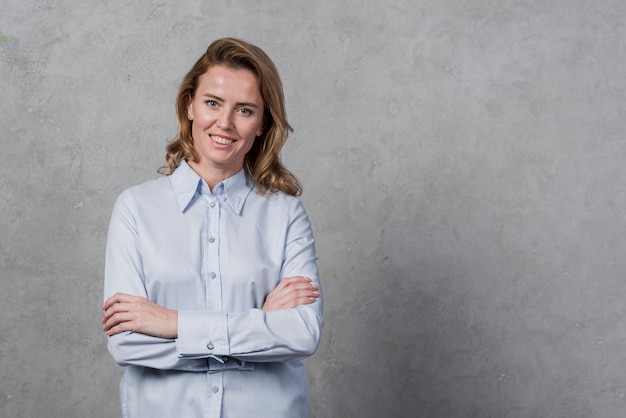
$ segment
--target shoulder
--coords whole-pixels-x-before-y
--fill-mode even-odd
[[[132,186],[122,191],[118,196],[116,200],[116,206],[122,205],[127,206],[131,205],[134,206],[143,202],[157,201],[163,199],[164,195],[171,192],[171,185],[168,177],[164,176]]]
[[[267,192],[265,195],[260,193],[255,187],[251,192],[249,198],[250,200],[264,203],[266,205],[277,208],[282,208],[292,210],[303,207],[301,200],[297,197],[281,191],[279,191],[272,193]]]
[[[246,203],[247,208],[244,206],[244,211],[250,216],[271,219],[275,223],[282,223],[289,225],[295,222],[300,222],[309,223],[309,217],[300,198],[280,191],[272,194],[263,195],[254,189],[250,194]]]

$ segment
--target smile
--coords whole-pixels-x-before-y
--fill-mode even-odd
[[[212,136],[214,135],[210,136],[213,141],[219,144],[226,145],[228,145],[234,142],[234,140],[229,139],[218,136]]]

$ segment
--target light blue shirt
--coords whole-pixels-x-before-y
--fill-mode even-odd
[[[106,254],[104,299],[118,292],[142,296],[165,308],[178,310],[178,339],[164,339],[133,332],[120,333],[108,339],[108,348],[117,363],[125,367],[120,390],[123,417],[136,418],[178,417],[279,418],[307,417],[309,413],[309,391],[306,373],[301,360],[313,354],[318,347],[323,321],[321,296],[316,302],[291,309],[267,312],[260,310],[266,297],[285,276],[306,276],[319,286],[313,233],[306,212],[298,199],[281,192],[266,197],[259,193],[243,171],[220,183],[211,192],[207,185],[184,161],[173,174],[127,189],[117,198],[110,223]]]

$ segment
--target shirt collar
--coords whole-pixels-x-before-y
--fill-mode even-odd
[[[183,160],[171,175],[170,180],[181,212],[184,212],[196,196],[200,196],[203,182],[202,178]],[[234,175],[218,184],[215,188],[222,187],[224,195],[234,211],[238,214],[240,214],[247,197],[254,187],[253,183],[246,174],[244,168]]]
[[[226,199],[237,214],[241,213],[244,204],[248,196],[254,187],[254,184],[246,173],[242,168],[239,172],[221,182]],[[218,185],[215,187],[219,187],[219,183]]]

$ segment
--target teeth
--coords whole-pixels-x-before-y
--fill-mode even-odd
[[[211,136],[212,140],[219,144],[227,145],[232,143],[233,142],[235,141],[217,136]]]

